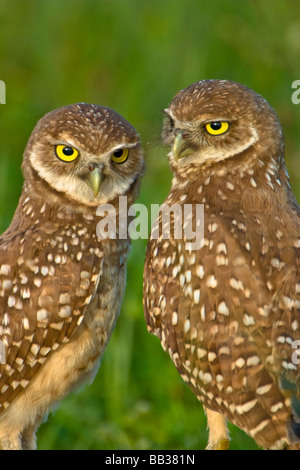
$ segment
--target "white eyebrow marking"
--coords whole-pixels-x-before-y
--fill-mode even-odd
[[[166,114],[174,120],[176,120],[175,116],[174,115],[170,109],[169,108],[165,108],[164,111],[165,115]]]
[[[131,143],[121,142],[113,147],[111,147],[107,153],[107,155],[108,155],[119,149],[124,148],[132,148],[136,147],[139,143],[139,141],[138,141]]]

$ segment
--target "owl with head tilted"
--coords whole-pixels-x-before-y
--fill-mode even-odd
[[[115,111],[102,106],[79,103],[52,111],[39,121],[28,142],[24,155],[22,168],[25,180],[22,194],[10,227],[0,237],[0,341],[2,356],[0,367],[0,449],[32,449],[36,447],[35,430],[47,413],[72,390],[87,380],[91,381],[97,372],[101,356],[109,340],[119,313],[125,287],[126,261],[131,240],[119,237],[117,228],[113,238],[98,237],[96,210],[103,204],[111,204],[118,216],[119,196],[127,196],[128,205],[138,196],[140,182],[144,166],[139,136],[133,126]]]
[[[193,249],[183,230],[181,239],[174,236],[175,214],[172,220],[169,241],[160,232],[158,237],[151,236],[147,248],[144,275],[144,302],[145,316],[149,331],[160,338],[163,348],[168,351],[178,371],[204,406],[207,414],[209,433],[208,449],[228,448],[227,419],[244,430],[262,447],[267,449],[298,448],[300,435],[299,371],[300,323],[300,210],[292,190],[284,160],[284,139],[279,119],[265,99],[245,86],[227,80],[205,80],[193,84],[177,94],[167,109],[163,127],[163,142],[172,148],[168,158],[174,175],[170,192],[165,202],[169,207],[179,205],[183,210],[185,205],[203,205],[204,213],[202,222],[203,236],[200,248]],[[161,212],[157,224],[163,225]]]

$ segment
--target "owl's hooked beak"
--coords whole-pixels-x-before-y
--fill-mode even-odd
[[[91,163],[89,166],[90,173],[88,175],[85,179],[86,183],[90,186],[94,193],[94,196],[97,197],[99,193],[101,185],[101,183],[103,179],[103,175],[102,171],[103,167],[94,163]]]
[[[179,129],[175,129],[175,139],[172,150],[173,156],[176,161],[177,161],[183,157],[190,155],[193,151],[189,144],[185,139],[184,131]]]

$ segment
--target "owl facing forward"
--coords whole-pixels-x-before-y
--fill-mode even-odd
[[[118,316],[125,286],[126,260],[131,240],[118,237],[118,231],[113,238],[98,238],[96,209],[103,204],[110,203],[118,215],[118,196],[126,196],[129,204],[138,196],[140,181],[144,165],[139,137],[134,128],[116,112],[106,107],[81,103],[64,107],[49,113],[39,121],[30,138],[25,151],[22,168],[25,180],[22,195],[10,226],[0,238],[0,341],[2,356],[0,367],[0,449],[35,449],[35,430],[47,412],[73,389],[96,374],[101,356],[108,342]]]
[[[157,335],[183,378],[206,408],[209,428],[209,448],[218,449],[228,447],[227,419],[252,436],[259,445],[267,449],[298,448],[300,435],[299,370],[300,320],[300,210],[292,191],[284,161],[284,146],[281,126],[275,112],[262,97],[244,86],[230,81],[208,80],[195,83],[177,94],[166,111],[163,133],[164,143],[172,147],[169,158],[174,176],[171,189],[165,203],[170,207],[190,205],[202,204],[204,208],[202,244],[198,249],[192,249],[190,239],[183,234],[182,238],[173,236],[177,220],[174,214],[168,241],[163,235],[150,238],[147,249],[144,276],[144,294],[145,316],[149,331]],[[157,224],[163,226],[163,216],[161,212]]]

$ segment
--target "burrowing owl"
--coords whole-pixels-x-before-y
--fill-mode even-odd
[[[183,209],[186,204],[204,204],[203,224],[204,234],[200,248],[194,250],[182,229],[183,237],[174,237],[173,226],[178,220],[173,216],[170,239],[151,237],[148,244],[144,275],[144,294],[145,316],[149,331],[158,336],[183,378],[206,408],[210,432],[208,448],[225,448],[228,444],[226,418],[241,428],[265,448],[295,448],[300,437],[299,414],[299,384],[300,312],[300,210],[292,191],[284,160],[284,144],[281,126],[277,116],[265,99],[246,87],[230,81],[206,80],[193,84],[177,94],[166,111],[162,141],[173,148],[168,157],[174,176],[170,192],[165,202],[168,206],[179,205]],[[163,222],[161,213],[159,223]]]
[[[129,205],[137,197],[143,168],[143,159],[139,137],[135,129],[119,114],[106,107],[81,103],[64,107],[49,113],[39,121],[30,138],[25,151],[22,167],[25,179],[23,191],[11,225],[0,238],[0,344],[3,348],[0,370],[0,447],[7,449],[35,448],[35,431],[47,411],[80,383],[93,378],[99,366],[100,358],[108,342],[118,316],[125,286],[126,260],[130,244],[129,238],[120,239],[116,226],[115,238],[97,238],[97,225],[100,219],[96,215],[97,207],[110,203],[118,216],[119,196],[127,196]]]

